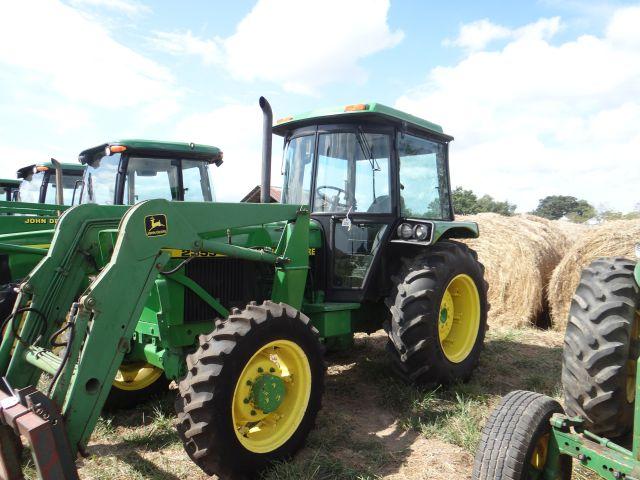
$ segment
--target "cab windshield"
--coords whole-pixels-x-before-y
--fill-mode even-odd
[[[19,197],[21,201],[26,202],[37,203],[56,204],[57,200],[57,185],[56,181],[55,170],[51,168],[45,171],[39,171],[21,181]],[[83,173],[81,170],[63,170],[63,201],[64,205],[71,205],[77,202],[82,183]]]
[[[349,131],[317,134],[317,178],[314,192],[311,196],[311,181],[316,135],[303,136],[291,139],[286,146],[284,160],[285,167],[283,193],[283,203],[298,204],[313,204],[313,212],[344,212],[391,213],[389,164],[390,160],[390,137],[386,134]]]
[[[85,175],[84,188],[81,199],[81,203],[115,204],[114,202],[120,203],[116,198],[116,181],[121,163],[126,165],[122,195],[123,203],[131,205],[145,200],[154,199],[179,200],[200,202],[205,201],[213,201],[214,197],[210,182],[208,162],[200,160],[142,157],[143,156],[128,156],[123,159],[119,153],[103,157],[88,167]]]

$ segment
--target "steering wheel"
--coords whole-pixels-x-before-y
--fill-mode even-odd
[[[345,203],[339,203],[340,195],[343,194],[346,202],[346,191],[338,187],[333,186],[329,185],[323,185],[316,188],[316,195],[318,195],[323,202],[330,205],[330,211],[335,211],[339,207],[344,209],[348,209],[348,205]],[[328,193],[320,191],[323,190],[333,190],[337,192],[332,198]]]

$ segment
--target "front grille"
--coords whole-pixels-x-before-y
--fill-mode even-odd
[[[185,267],[185,275],[193,280],[228,309],[235,307],[243,308],[252,300],[259,302],[269,298],[275,269],[271,265],[239,259],[226,257],[208,258],[193,259]],[[185,323],[194,323],[212,320],[220,315],[190,290],[185,288],[184,297]]]

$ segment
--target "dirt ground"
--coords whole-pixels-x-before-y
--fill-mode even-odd
[[[460,479],[470,478],[474,453],[486,416],[502,395],[514,389],[534,390],[559,398],[562,335],[556,332],[527,329],[519,330],[494,330],[489,332],[479,368],[470,382],[445,389],[419,390],[405,385],[395,379],[384,350],[386,337],[383,332],[358,336],[353,350],[329,355],[326,392],[316,428],[309,438],[306,446],[293,461],[275,466],[261,476],[263,480],[387,479],[391,480]],[[84,479],[120,479],[195,480],[207,478],[187,457],[175,432],[172,393],[162,399],[150,400],[142,409],[104,417],[100,422],[88,450],[90,457],[81,461],[80,475]],[[578,473],[574,478],[587,478]]]

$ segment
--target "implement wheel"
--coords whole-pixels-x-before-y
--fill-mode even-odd
[[[154,395],[159,394],[167,390],[168,385],[168,381],[164,374],[163,370],[149,364],[142,362],[134,363],[123,363],[118,370],[108,397],[104,406],[105,410],[110,411],[121,409],[129,409],[147,401]]]
[[[589,430],[600,435],[611,438],[622,435],[632,428],[636,383],[636,363],[638,352],[632,345],[637,344],[640,320],[640,291],[633,274],[635,262],[622,258],[604,258],[593,261],[583,272],[571,304],[563,351],[562,381],[564,389],[566,411],[570,415],[583,417]]]
[[[391,320],[388,328],[389,340],[388,347],[396,368],[404,379],[412,383],[436,383],[445,384],[457,381],[468,381],[478,363],[485,335],[487,316],[487,284],[483,278],[484,268],[478,260],[475,252],[462,243],[442,240],[417,257],[403,259],[403,268],[399,276],[393,278],[396,288],[387,301],[391,314]]]
[[[552,468],[552,460],[550,453],[550,447],[552,441],[550,419],[554,413],[562,413],[562,407],[552,398],[536,393],[524,391],[514,391],[505,396],[498,407],[493,411],[483,430],[480,443],[476,454],[472,480],[531,480],[542,479],[567,480],[571,479],[572,465],[571,457],[562,455],[557,458],[555,476],[544,470]]]
[[[198,350],[187,358],[188,373],[179,386],[179,396],[176,403],[178,415],[178,432],[190,457],[209,475],[217,474],[223,478],[234,478],[259,471],[273,462],[287,459],[302,447],[320,409],[323,390],[325,369],[317,330],[311,326],[308,318],[288,305],[266,301],[260,305],[250,305],[221,322],[212,334],[200,336]]]

